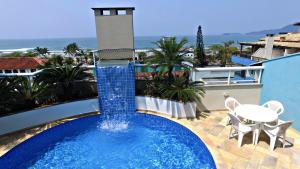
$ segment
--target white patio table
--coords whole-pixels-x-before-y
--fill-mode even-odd
[[[276,112],[268,108],[257,105],[247,104],[246,104],[238,106],[235,110],[236,114],[241,117],[258,123],[265,123],[274,121],[278,119],[278,116]]]
[[[263,123],[272,122],[278,119],[278,114],[274,111],[268,108],[257,105],[245,104],[237,107],[236,106],[235,112],[237,115],[245,119],[250,120],[256,123],[260,124],[260,126],[257,132],[258,132],[257,135],[259,136],[260,133],[263,126]],[[255,146],[258,142],[258,137],[255,140]]]

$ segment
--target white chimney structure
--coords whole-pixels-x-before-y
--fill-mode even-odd
[[[274,40],[273,36],[275,35],[272,34],[268,34],[266,39],[265,50],[265,57],[263,58],[268,59],[272,59],[273,48],[274,44]]]
[[[98,46],[98,52],[96,52],[97,57],[104,61],[105,60],[132,60],[134,57],[134,40],[133,17],[133,11],[136,9],[132,7],[112,7],[108,8],[91,8],[94,10],[96,27],[97,38]]]

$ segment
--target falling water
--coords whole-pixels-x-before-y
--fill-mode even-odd
[[[130,63],[126,65],[112,66],[101,66],[97,67],[97,83],[98,91],[99,109],[101,113],[106,119],[99,125],[101,129],[109,130],[114,131],[118,131],[126,129],[128,127],[128,123],[126,119],[126,114],[130,113],[134,113],[136,111],[135,106],[135,88],[134,67],[134,63]]]

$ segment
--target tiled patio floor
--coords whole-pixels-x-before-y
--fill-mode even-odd
[[[210,113],[202,113],[198,119],[191,120],[170,118],[163,115],[159,115],[175,121],[185,126],[197,134],[206,144],[210,150],[216,162],[218,168],[223,169],[264,169],[268,168],[277,169],[295,169],[300,168],[300,133],[299,133],[293,129],[288,129],[287,136],[288,143],[286,148],[282,148],[281,142],[277,141],[277,147],[274,152],[269,150],[269,145],[267,136],[262,132],[258,146],[251,145],[251,134],[246,136],[244,139],[242,147],[238,148],[236,139],[234,138],[228,140],[228,136],[230,127],[226,125],[226,111],[215,111]],[[36,128],[19,132],[9,135],[0,137],[0,155],[2,155],[17,144],[44,130],[63,122],[68,121],[67,119],[59,122],[41,126]]]
[[[266,134],[262,132],[260,136],[259,144],[255,146],[251,144],[252,138],[251,133],[245,136],[242,147],[238,148],[236,138],[228,139],[228,137],[230,126],[226,126],[227,118],[227,111],[216,111],[209,113],[202,113],[198,119],[191,120],[181,119],[171,119],[185,126],[194,132],[206,143],[214,158],[218,168],[223,169],[296,169],[300,168],[300,133],[292,129],[288,129],[287,136],[288,143],[286,144],[286,148],[282,148],[282,144],[279,140],[276,145],[278,147],[273,151],[269,151],[269,140]]]

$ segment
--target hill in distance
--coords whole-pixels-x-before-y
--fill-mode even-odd
[[[278,29],[274,29],[266,30],[258,31],[250,32],[245,34],[237,33],[225,33],[222,35],[248,35],[252,35],[256,36],[259,35],[274,34],[278,34],[284,32],[297,32],[299,31],[299,27],[297,26],[292,25],[288,25],[286,26]]]
[[[258,31],[246,33],[246,35],[259,35],[274,34],[278,34],[282,32],[298,32],[299,28],[298,26],[290,25],[277,29],[273,29],[267,30]]]

